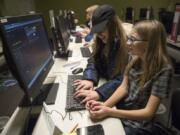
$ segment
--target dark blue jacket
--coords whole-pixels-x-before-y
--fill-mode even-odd
[[[93,39],[93,34],[94,33],[90,32],[85,36],[85,41],[88,42],[92,41],[90,40]]]
[[[119,41],[114,41],[110,46],[108,57],[107,59],[105,57],[102,52],[102,50],[99,54],[98,52],[96,56],[97,57],[93,56],[88,59],[88,63],[86,68],[83,74],[83,78],[84,80],[88,80],[93,81],[94,85],[96,86],[98,83],[100,77],[104,78],[108,81],[106,83],[96,89],[100,96],[100,100],[104,101],[109,98],[112,94],[117,88],[121,83],[123,78],[122,74],[119,74],[113,77],[112,76],[112,72],[115,65],[115,57],[116,57],[119,46]],[[108,59],[108,61],[106,60]]]

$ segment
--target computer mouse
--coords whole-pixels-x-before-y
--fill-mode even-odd
[[[89,45],[89,43],[87,43],[83,44],[84,47],[88,47]]]
[[[73,74],[77,74],[83,72],[83,68],[77,68],[73,70],[72,73]]]

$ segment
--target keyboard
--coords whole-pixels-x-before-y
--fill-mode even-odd
[[[73,95],[75,91],[75,87],[73,86],[73,82],[78,79],[81,79],[82,77],[82,75],[68,75],[67,90],[66,105],[66,110],[67,112],[74,111],[83,110],[85,109],[85,105],[84,104],[80,104],[80,102],[81,102],[83,98],[79,98],[77,99],[73,97]]]
[[[82,56],[85,57],[90,57],[91,55],[91,53],[88,47],[82,47],[80,48]]]
[[[76,36],[75,39],[75,43],[82,43],[82,37],[80,36]]]

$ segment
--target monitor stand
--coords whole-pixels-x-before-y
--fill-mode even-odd
[[[49,92],[45,101],[47,105],[54,104],[56,99],[57,94],[59,86],[59,83],[54,83],[52,87]]]
[[[59,83],[50,83],[48,84],[44,84],[41,89],[39,94],[35,97],[32,103],[31,104],[30,99],[28,95],[26,94],[23,98],[19,106],[24,106],[22,107],[29,106],[39,106],[43,105],[44,100],[45,101],[47,105],[54,104],[56,99],[57,94],[59,86]]]

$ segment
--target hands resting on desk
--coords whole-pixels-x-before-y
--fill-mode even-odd
[[[102,119],[106,117],[111,115],[111,109],[113,109],[107,106],[102,102],[97,101],[93,100],[90,100],[92,101],[88,101],[86,104],[86,107],[90,114],[90,118],[94,120],[98,119]]]
[[[75,98],[84,97],[84,99],[80,102],[82,103],[86,103],[87,101],[94,100],[98,100],[99,98],[99,97],[98,93],[94,90],[93,83],[92,81],[84,80],[78,80],[74,81],[74,86],[76,86],[76,90],[75,88],[76,92],[74,94]]]
[[[110,116],[110,109],[112,109],[106,106],[101,102],[95,101],[99,99],[99,94],[94,90],[93,83],[92,81],[84,80],[77,80],[75,81],[74,82],[74,86],[76,86],[76,93],[75,91],[74,95],[76,98],[83,97],[85,98],[80,102],[82,103],[86,103],[86,107],[90,114],[91,119],[102,119],[108,116],[109,114]]]

